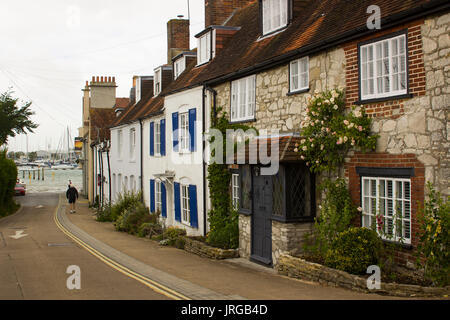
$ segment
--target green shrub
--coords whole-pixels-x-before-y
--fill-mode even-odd
[[[321,191],[325,192],[326,196],[320,207],[320,216],[315,219],[315,225],[312,239],[307,239],[304,250],[317,254],[325,255],[332,243],[340,233],[351,227],[352,221],[357,215],[357,209],[353,204],[352,200],[344,179],[337,179],[336,181],[326,180],[321,184],[320,189]]]
[[[449,232],[450,226],[450,202],[448,197],[444,200],[441,194],[435,191],[431,183],[428,182],[429,198],[421,209],[419,215],[419,224],[420,228],[419,237],[419,241],[417,253],[417,262],[418,266],[424,269],[425,278],[432,281],[436,286],[445,286],[450,284],[450,236]]]
[[[144,223],[157,223],[157,215],[150,215],[148,210],[142,203],[138,203],[135,207],[132,207],[125,210],[122,215],[118,217],[115,224],[116,230],[130,233],[131,234],[137,234],[140,226]]]
[[[185,245],[185,240],[182,238],[180,237],[176,239],[175,242],[174,246],[179,249],[184,249]]]
[[[148,223],[142,223],[138,229],[138,236],[140,237],[144,237],[153,238],[154,236],[162,234],[162,227],[160,223],[146,222]]]
[[[168,246],[175,246],[178,239],[182,238],[181,237],[186,235],[186,230],[175,227],[170,227],[165,230],[160,238],[160,241],[166,241]]]
[[[210,221],[213,221],[215,223],[210,223],[211,229],[207,236],[206,242],[210,245],[216,247],[223,249],[235,249],[239,247],[239,219],[238,214],[235,210],[227,217],[223,217],[219,215],[210,215]]]
[[[112,218],[112,209],[109,205],[105,205],[102,209],[101,207],[96,210],[96,220],[99,222],[111,222],[115,221]]]
[[[325,262],[327,266],[354,274],[365,274],[369,266],[378,264],[378,259],[380,252],[382,242],[378,235],[375,231],[365,228],[351,228],[339,234],[332,243],[326,255]]]
[[[141,193],[125,192],[122,194],[120,194],[118,199],[111,209],[111,218],[114,222],[115,221],[128,209],[136,207],[137,205],[142,203],[141,200]]]
[[[0,153],[0,217],[5,216],[14,212],[18,209],[18,205],[15,203],[14,198],[15,192],[14,190],[17,179],[17,168],[13,160],[7,159],[7,150],[1,150]]]

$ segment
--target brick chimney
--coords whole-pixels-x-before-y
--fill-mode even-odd
[[[183,52],[190,50],[190,25],[189,20],[185,19],[171,19],[167,24],[168,56],[167,64],[172,64],[172,58]]]
[[[229,17],[233,14],[235,10],[242,8],[248,4],[253,2],[257,0],[205,0],[205,28],[214,25],[223,25]]]
[[[89,86],[90,92],[90,108],[99,108],[106,109],[113,108],[116,103],[116,90],[117,86],[115,81],[115,77],[102,77],[96,76],[98,77],[92,77],[92,80]]]

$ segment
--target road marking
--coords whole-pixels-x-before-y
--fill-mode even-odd
[[[55,211],[54,220],[59,229],[70,238],[75,242],[85,249],[94,256],[112,268],[133,279],[145,285],[150,288],[156,292],[175,300],[191,300],[191,299],[178,292],[167,287],[151,279],[134,272],[126,267],[111,259],[107,257],[77,237],[64,227],[59,220],[57,213],[61,206],[61,196],[59,201],[58,206]]]
[[[24,230],[19,230],[21,231],[16,231],[16,234],[14,236],[10,236],[10,238],[12,238],[16,240],[18,240],[24,237],[28,236],[28,234],[23,234],[24,232]]]

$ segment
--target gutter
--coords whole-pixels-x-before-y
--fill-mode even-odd
[[[141,202],[144,203],[143,186],[144,177],[143,176],[143,124],[142,119],[139,119],[140,127],[140,177],[141,175],[140,182],[141,198]]]
[[[292,51],[286,54],[272,58],[268,60],[214,79],[205,81],[204,84],[213,86],[226,81],[232,80],[261,71],[284,64],[286,60],[290,60],[298,56],[310,55],[327,49],[362,37],[374,33],[379,32],[379,30],[370,30],[364,25],[335,37],[320,42],[316,44],[309,45]],[[398,13],[381,19],[382,30],[386,29],[421,18],[439,12],[444,12],[450,9],[450,3],[446,0],[438,0],[431,3],[427,3],[415,8]]]

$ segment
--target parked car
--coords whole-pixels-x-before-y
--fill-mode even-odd
[[[25,184],[17,183],[15,187],[15,195],[21,196],[25,196],[26,192],[26,186]]]

